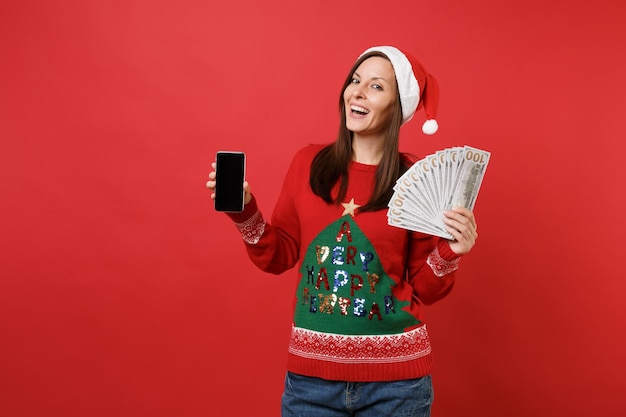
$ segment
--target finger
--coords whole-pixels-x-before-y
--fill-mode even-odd
[[[449,219],[445,219],[444,222],[447,226],[446,230],[459,242],[467,242],[471,248],[476,237],[476,233],[474,229],[471,224],[465,224]]]
[[[465,208],[459,207],[448,211],[444,211],[444,217],[456,221],[461,224],[467,225],[471,229],[475,231],[477,227],[476,220],[473,213]]]
[[[243,184],[244,192],[244,204],[248,204],[251,200],[251,189],[249,183],[246,181],[245,180]]]
[[[450,228],[449,232],[454,238],[453,244],[451,246],[454,252],[461,255],[469,252],[474,245],[474,240],[464,235],[457,230]]]
[[[446,229],[451,236],[452,234],[452,240],[458,242],[462,237],[462,236],[458,230],[451,227],[446,227]]]
[[[443,221],[445,225],[462,233],[467,232],[473,230],[473,226],[471,222],[467,218],[463,217],[456,217],[453,216],[449,217],[444,217]]]
[[[460,219],[461,217],[466,218],[470,221],[470,222],[475,223],[475,218],[473,212],[466,208],[462,207],[455,207],[452,209],[444,212],[447,216],[457,218],[455,219]]]

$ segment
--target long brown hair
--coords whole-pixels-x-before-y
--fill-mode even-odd
[[[356,70],[363,61],[373,56],[378,56],[389,60],[385,54],[375,51],[363,55],[355,63],[349,73],[343,85],[339,99],[340,123],[336,141],[325,147],[317,154],[312,162],[310,172],[310,185],[314,194],[323,199],[326,203],[338,205],[345,200],[348,184],[348,168],[353,155],[352,144],[353,133],[346,128],[346,110],[343,95],[346,88],[350,84]],[[376,211],[386,208],[393,193],[393,186],[401,174],[408,169],[407,163],[403,161],[399,152],[399,133],[402,122],[402,110],[398,93],[395,109],[392,113],[383,147],[383,155],[376,171],[374,189],[369,201],[363,206],[359,208],[359,212]],[[331,196],[332,189],[339,180],[339,187],[337,195]]]

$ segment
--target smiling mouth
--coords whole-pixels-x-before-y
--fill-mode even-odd
[[[351,105],[350,108],[352,113],[354,114],[363,116],[368,114],[370,111],[367,109],[363,107],[354,105]]]

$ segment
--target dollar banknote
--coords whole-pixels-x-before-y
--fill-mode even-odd
[[[390,225],[446,238],[453,239],[443,222],[443,211],[456,207],[463,207],[473,210],[490,158],[490,152],[469,146],[463,146],[444,149],[417,161],[396,181],[393,194],[389,202],[387,217]]]

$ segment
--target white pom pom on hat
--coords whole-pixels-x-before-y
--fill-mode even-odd
[[[402,124],[411,120],[417,110],[423,107],[426,115],[426,121],[422,127],[423,134],[431,135],[437,132],[438,128],[438,124],[436,120],[439,97],[439,86],[435,78],[425,70],[425,69],[414,57],[401,51],[397,48],[392,46],[377,46],[368,49],[361,54],[361,56],[371,52],[379,52],[383,54],[390,60],[395,72],[403,115]]]

